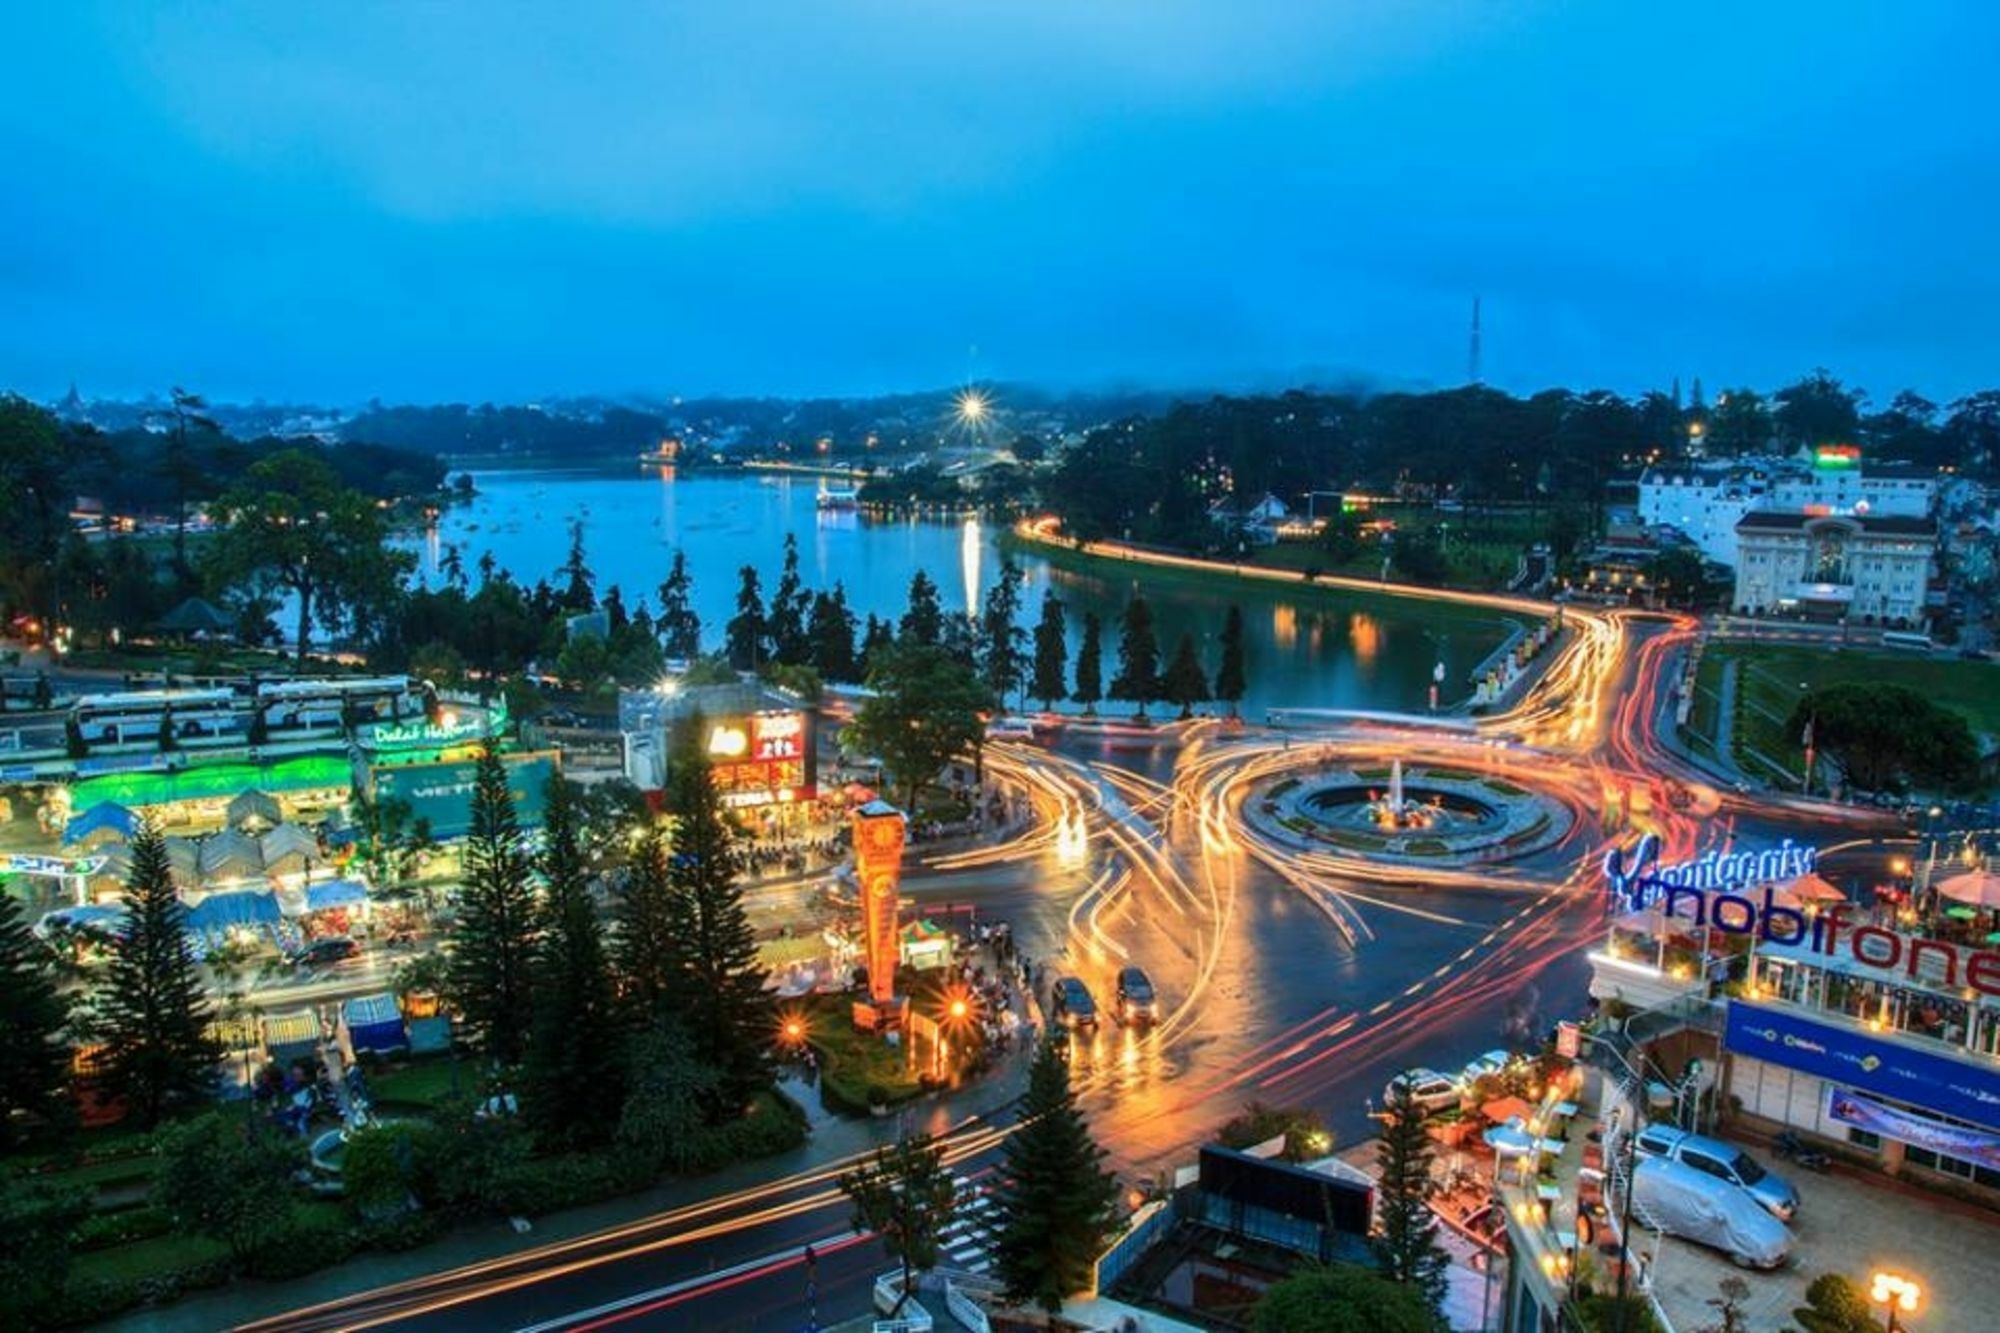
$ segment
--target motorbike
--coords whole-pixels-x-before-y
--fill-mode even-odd
[[[1829,1168],[1832,1161],[1828,1153],[1807,1146],[1792,1130],[1785,1130],[1776,1137],[1773,1146],[1777,1154],[1808,1170],[1824,1174]]]

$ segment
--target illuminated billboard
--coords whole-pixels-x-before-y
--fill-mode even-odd
[[[813,728],[806,713],[799,711],[774,711],[706,721],[701,746],[711,764],[718,791],[725,805],[738,808],[813,800],[816,796]]]
[[[444,841],[464,836],[470,829],[471,801],[478,766],[476,758],[450,761],[374,766],[370,773],[374,799],[397,798],[409,803],[413,817],[428,819],[433,836]],[[524,830],[542,825],[548,784],[557,771],[557,757],[552,751],[503,755],[516,817]]]

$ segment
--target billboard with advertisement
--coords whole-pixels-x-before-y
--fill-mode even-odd
[[[2000,1169],[2000,1134],[1954,1125],[1896,1108],[1850,1089],[1827,1086],[1825,1093],[1827,1119],[1993,1169]]]
[[[1782,1008],[1730,1001],[1724,1044],[1729,1051],[1789,1068],[1975,1124],[2000,1128],[2000,1073],[1940,1054],[1934,1054],[1866,1033],[1812,1020]]]
[[[710,762],[718,791],[725,805],[736,808],[809,801],[817,797],[813,730],[808,713],[801,711],[772,711],[706,721],[701,745]]]
[[[451,761],[372,766],[369,773],[373,799],[395,798],[409,803],[413,817],[429,820],[433,836],[442,840],[462,837],[469,831],[471,802],[478,764],[476,757]],[[552,751],[503,755],[517,819],[523,829],[541,827],[549,779],[558,772],[557,756]]]

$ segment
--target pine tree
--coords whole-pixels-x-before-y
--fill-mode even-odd
[[[856,626],[855,618],[847,603],[842,585],[837,581],[831,593],[821,592],[814,595],[806,633],[811,644],[811,663],[825,681],[849,682],[861,679],[855,641]]]
[[[692,580],[687,571],[685,553],[676,549],[667,578],[661,584],[658,591],[661,607],[658,624],[666,657],[691,661],[700,655],[701,621],[692,604]]]
[[[1232,717],[1237,716],[1237,705],[1246,692],[1247,680],[1243,617],[1239,606],[1232,605],[1228,610],[1221,636],[1221,660],[1216,676],[1213,693],[1215,698],[1227,702]]]
[[[886,620],[878,620],[871,612],[867,618],[861,641],[859,669],[863,680],[874,671],[883,654],[893,647],[895,640],[894,625]]]
[[[688,1029],[701,1059],[721,1076],[721,1115],[734,1115],[751,1095],[771,1085],[770,1052],[776,1029],[776,1010],[765,987],[766,973],[759,963],[757,943],[737,883],[738,863],[734,832],[726,819],[708,760],[691,739],[704,731],[698,713],[683,730],[689,740],[679,744],[667,803],[675,828],[668,880],[685,899],[688,916],[687,950],[692,1003],[688,1010]]]
[[[58,990],[51,952],[31,936],[16,898],[0,888],[0,1150],[11,1145],[14,1115],[47,1116],[64,1106],[61,1091],[68,1072],[69,1052],[63,1037],[69,1006]]]
[[[672,881],[668,843],[660,825],[649,823],[631,860],[616,911],[617,930],[614,939],[614,957],[626,1027],[639,1032],[663,1020],[680,1019],[692,998],[686,944],[691,926],[687,900]]]
[[[1101,667],[1101,622],[1095,612],[1086,611],[1075,676],[1076,684],[1071,696],[1074,701],[1083,704],[1087,716],[1095,716],[1095,704],[1103,698]]]
[[[1110,685],[1110,698],[1138,703],[1138,716],[1143,719],[1147,704],[1160,696],[1158,653],[1151,608],[1144,596],[1135,592],[1127,605],[1122,619],[1119,668]]]
[[[1183,721],[1193,716],[1193,704],[1207,701],[1210,697],[1206,674],[1199,660],[1191,634],[1183,633],[1162,682],[1162,693],[1168,702],[1180,706]]]
[[[495,745],[488,743],[479,756],[471,805],[471,827],[464,844],[465,875],[459,898],[460,910],[449,967],[448,992],[473,1041],[501,1066],[519,1063],[530,1028],[532,1000],[532,965],[540,917],[530,881],[530,861],[524,850],[505,766]]]
[[[1007,697],[1022,684],[1025,671],[1025,656],[1022,645],[1027,633],[1017,625],[1024,576],[1011,557],[1003,557],[997,581],[985,597],[981,622],[981,670],[987,686],[1004,707]]]
[[[1435,1144],[1424,1126],[1424,1114],[1410,1090],[1413,1079],[1400,1080],[1387,1106],[1388,1122],[1378,1146],[1378,1232],[1372,1242],[1381,1271],[1387,1278],[1419,1289],[1432,1311],[1440,1310],[1445,1291],[1447,1258],[1436,1241],[1437,1220],[1427,1200]]]
[[[566,581],[561,600],[563,608],[575,612],[587,612],[595,606],[594,578],[585,553],[584,524],[581,518],[572,518],[568,525],[570,541],[568,556],[564,564],[558,572],[564,576]]]
[[[926,571],[919,569],[912,577],[909,587],[907,609],[898,626],[898,638],[936,647],[943,642],[944,620],[938,588]]]
[[[622,1039],[615,1019],[611,983],[602,932],[589,891],[589,872],[575,785],[557,774],[549,782],[541,866],[547,884],[546,925],[534,960],[532,1024],[523,1072],[524,1106],[544,1146],[571,1147],[605,1141],[615,1124],[604,1108],[621,1103]]]
[[[754,567],[746,564],[740,568],[740,582],[736,605],[737,613],[726,625],[725,651],[731,666],[737,670],[758,670],[769,658],[769,630],[761,592],[759,577]]]
[[[942,1255],[941,1233],[954,1217],[961,1201],[957,1183],[942,1159],[941,1146],[930,1135],[920,1133],[879,1149],[869,1164],[839,1177],[839,1187],[854,1205],[853,1226],[856,1231],[873,1233],[880,1239],[890,1258],[901,1264],[902,1278],[899,1297],[888,1314],[893,1320],[914,1291],[914,1276],[936,1267]]]
[[[786,665],[806,665],[811,661],[812,649],[806,626],[811,596],[803,587],[800,575],[797,541],[793,533],[788,532],[784,538],[782,571],[772,598],[769,620],[769,630],[773,660]]]
[[[1044,711],[1052,709],[1055,702],[1068,696],[1066,680],[1067,666],[1066,630],[1064,604],[1049,590],[1044,597],[1040,617],[1033,632],[1032,672],[1029,693],[1042,702]]]
[[[111,963],[100,985],[106,1087],[125,1099],[143,1126],[151,1129],[174,1102],[202,1097],[210,1091],[222,1048],[209,1034],[211,1011],[199,977],[193,947],[185,929],[185,913],[173,884],[164,837],[150,821],[142,826],[131,844],[131,868],[127,882],[124,919],[110,946]]]
[[[1036,1304],[1054,1314],[1065,1298],[1087,1286],[1095,1263],[1116,1230],[1117,1181],[1101,1166],[1104,1154],[1091,1137],[1069,1082],[1069,1067],[1053,1042],[1045,1040],[1036,1052],[1022,1109],[1022,1124],[1006,1142],[1002,1181],[996,1193],[1001,1218],[994,1248],[997,1272],[1009,1300]]]

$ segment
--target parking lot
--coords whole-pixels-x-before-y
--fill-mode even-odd
[[[1759,1149],[1752,1149],[1759,1160],[1782,1171],[1795,1184],[1802,1202],[1794,1229],[1798,1243],[1792,1264],[1767,1274],[1742,1270],[1717,1251],[1674,1239],[1665,1240],[1654,1274],[1656,1290],[1675,1328],[1684,1332],[1714,1325],[1717,1313],[1708,1303],[1725,1277],[1739,1275],[1748,1283],[1747,1326],[1758,1330],[1797,1327],[1791,1312],[1803,1304],[1806,1285],[1825,1272],[1841,1272],[1865,1292],[1871,1272],[1888,1267],[1918,1280],[1926,1291],[1922,1308],[1904,1323],[1918,1333],[1992,1329],[2000,1322],[2000,1274],[1993,1266],[1994,1247],[2000,1243],[2000,1219],[1954,1201],[1868,1175],[1803,1172]],[[1643,1254],[1652,1254],[1653,1237],[1640,1230],[1633,1242]]]

